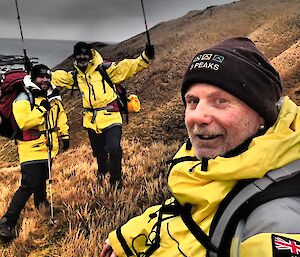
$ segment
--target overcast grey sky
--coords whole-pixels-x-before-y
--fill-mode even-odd
[[[140,0],[18,0],[18,3],[24,38],[56,39],[69,40],[101,41],[108,42],[117,42],[125,40],[144,31],[144,23]],[[148,26],[150,28],[162,21],[166,21],[182,16],[191,10],[201,10],[212,5],[218,5],[232,2],[232,0],[143,0],[145,9]],[[15,0],[0,0],[0,37],[11,38],[16,38],[20,37],[20,33],[18,24]]]

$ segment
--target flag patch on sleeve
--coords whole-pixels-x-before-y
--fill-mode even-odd
[[[272,235],[272,241],[273,257],[296,257],[300,256],[300,242],[293,239],[288,238],[281,236],[273,234]]]

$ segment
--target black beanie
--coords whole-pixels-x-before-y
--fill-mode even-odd
[[[85,42],[79,42],[74,45],[74,50],[73,52],[74,56],[79,55],[83,53],[83,54],[87,54],[91,57],[92,57],[92,53],[90,45]]]
[[[49,75],[50,78],[51,72],[50,68],[43,64],[38,64],[36,65],[35,65],[31,68],[30,73],[32,82],[33,81],[35,81],[38,76],[41,75]]]
[[[277,118],[278,112],[276,104],[280,97],[282,92],[282,84],[278,72],[274,69],[265,56],[261,53],[250,39],[241,37],[227,39],[212,47],[198,53],[193,59],[184,76],[181,92],[184,103],[185,104],[184,96],[191,85],[197,83],[207,83],[218,87],[233,95],[241,100],[263,117],[268,127],[273,125]]]

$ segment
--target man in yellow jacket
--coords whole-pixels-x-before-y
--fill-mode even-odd
[[[69,89],[79,89],[82,95],[82,102],[84,110],[83,123],[83,127],[87,129],[93,153],[97,160],[98,166],[98,178],[101,183],[107,172],[110,172],[110,183],[114,186],[121,187],[121,170],[122,150],[120,145],[122,129],[122,119],[117,102],[117,95],[115,91],[103,77],[98,69],[100,64],[106,71],[106,72],[112,83],[117,84],[125,80],[150,65],[150,59],[154,59],[154,49],[152,45],[146,45],[145,51],[141,53],[141,55],[135,59],[125,59],[117,63],[103,63],[103,59],[99,53],[84,42],[78,42],[74,47],[74,56],[76,60],[74,64],[76,71],[76,78],[73,77],[72,72],[66,72],[62,70],[58,70],[53,73],[52,79],[52,83],[57,86]]]
[[[26,92],[22,92],[13,103],[13,113],[16,121],[21,131],[21,135],[17,142],[19,158],[22,176],[21,185],[14,195],[7,211],[0,221],[0,237],[7,239],[13,238],[14,234],[14,228],[21,212],[30,196],[34,194],[34,204],[37,209],[42,205],[49,206],[46,197],[46,181],[48,177],[48,150],[51,149],[51,158],[55,157],[59,151],[59,138],[62,142],[64,151],[69,147],[69,137],[68,132],[67,117],[62,105],[59,93],[50,83],[51,70],[45,65],[39,64],[32,67],[31,74],[24,77],[23,81]],[[46,132],[49,132],[49,137],[46,137]]]
[[[172,162],[168,179],[168,184],[172,197],[162,205],[150,207],[141,215],[130,220],[115,231],[111,232],[102,250],[101,257],[144,256],[163,256],[167,257],[192,256],[203,257],[207,256],[230,257],[267,257],[300,256],[300,203],[299,190],[295,197],[287,196],[269,201],[254,209],[247,218],[241,219],[233,237],[229,238],[229,252],[220,250],[214,243],[212,233],[224,205],[244,183],[260,178],[268,178],[271,182],[273,177],[264,176],[270,171],[276,170],[278,175],[283,176],[289,173],[287,166],[299,161],[300,133],[300,108],[287,97],[281,97],[282,87],[279,75],[251,40],[247,38],[231,38],[200,52],[194,57],[185,74],[182,86],[182,96],[185,107],[185,123],[188,131],[189,139],[176,154]],[[280,187],[279,194],[288,189]],[[299,163],[295,173],[299,174]],[[260,189],[257,185],[253,189]],[[229,205],[230,209],[236,206]]]

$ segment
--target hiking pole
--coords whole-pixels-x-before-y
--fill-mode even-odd
[[[17,17],[19,25],[20,33],[21,35],[22,45],[24,56],[24,67],[27,72],[28,74],[32,66],[32,64],[28,56],[27,55],[24,39],[23,34],[21,23],[21,21],[19,11],[18,4],[17,0],[15,0],[16,8],[18,17],[17,15]]]
[[[144,32],[146,32],[148,44],[151,45],[149,32],[148,29],[146,18],[145,13],[144,7],[143,0],[141,0],[142,9],[143,15],[145,26],[146,31]]]
[[[52,142],[50,133],[49,128],[49,120],[48,111],[46,112],[45,121],[46,124],[45,128],[46,138],[47,142],[46,143],[48,150],[48,163],[47,161],[48,167],[48,174],[49,178],[48,179],[49,183],[50,199],[50,215],[51,213],[50,223],[53,224],[55,223],[54,218],[54,211],[52,193],[52,185],[51,166],[51,158]]]

